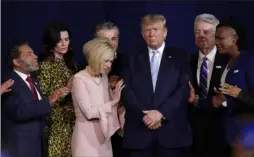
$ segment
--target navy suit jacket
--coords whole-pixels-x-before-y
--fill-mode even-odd
[[[254,60],[254,55],[250,53],[244,52],[242,52],[235,62],[234,62],[227,75],[226,80],[225,82],[232,85],[236,85],[243,90],[253,94],[254,91],[254,74],[253,70],[254,66],[253,58]],[[227,97],[228,113],[226,117],[226,128],[227,138],[229,143],[232,143],[239,134],[240,130],[244,127],[245,123],[245,120],[241,117],[246,114],[250,115],[254,115],[254,109],[250,105],[245,103],[238,99],[228,96]]]
[[[42,97],[42,100],[34,100],[33,93],[21,77],[20,77],[16,72],[12,71],[7,75],[6,79],[10,79],[10,78],[14,80],[14,84],[11,89],[12,91],[3,96],[4,102],[3,110],[6,122],[5,130],[6,129],[4,137],[6,137],[8,150],[10,157],[42,157],[44,152],[44,139],[45,119],[47,115],[51,114],[51,107],[47,98],[43,98],[42,93],[38,84],[34,80],[36,88]]]
[[[131,149],[145,149],[153,140],[157,140],[162,145],[169,148],[188,146],[192,144],[192,139],[191,130],[187,119],[189,89],[188,85],[189,77],[189,56],[181,50],[171,47],[165,47],[161,61],[157,81],[156,89],[154,94],[152,82],[148,49],[144,48],[138,53],[129,57],[128,68],[124,70],[124,75],[123,75],[125,86],[122,95],[123,104],[126,109],[124,132],[123,147]],[[169,122],[166,124],[162,124],[162,127],[153,131],[148,129],[145,125],[143,121],[144,114],[141,112],[144,110],[159,110]]]

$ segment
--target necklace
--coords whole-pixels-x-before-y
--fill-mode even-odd
[[[94,73],[87,67],[86,66],[85,70],[91,78],[93,82],[97,85],[100,85],[101,83],[101,76],[99,75],[94,75]]]

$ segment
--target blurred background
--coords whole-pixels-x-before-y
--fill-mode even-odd
[[[170,1],[133,1],[117,2],[99,1],[95,2],[81,1],[56,1],[52,2],[48,1],[34,1],[2,0],[1,5],[1,63],[2,77],[6,70],[6,58],[8,47],[11,43],[20,39],[27,40],[38,55],[42,50],[42,45],[41,38],[45,25],[54,20],[60,20],[66,23],[72,29],[72,37],[71,44],[75,52],[75,59],[79,61],[83,59],[82,48],[84,43],[93,37],[93,33],[95,25],[104,21],[111,21],[117,24],[120,29],[120,38],[119,53],[133,53],[138,45],[143,42],[140,30],[139,20],[144,15],[148,13],[161,13],[166,17],[168,29],[167,44],[179,47],[184,49],[191,53],[195,52],[193,24],[196,15],[203,13],[209,13],[213,14],[220,20],[232,18],[237,20],[242,23],[247,33],[247,38],[249,49],[254,49],[254,40],[252,37],[254,34],[254,1],[239,2],[231,1],[219,2],[182,1],[178,2]]]

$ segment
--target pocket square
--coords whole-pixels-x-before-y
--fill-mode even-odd
[[[234,70],[234,73],[238,73],[240,71],[238,70]]]
[[[223,67],[221,66],[216,66],[216,69],[221,69]]]

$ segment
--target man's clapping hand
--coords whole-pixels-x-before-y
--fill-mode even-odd
[[[60,88],[56,90],[49,96],[49,100],[50,104],[54,104],[55,103],[62,97],[64,97],[70,93],[70,90],[66,87],[62,87],[64,88]]]

